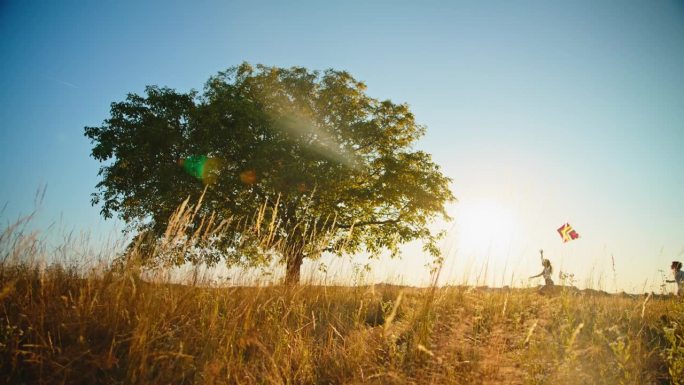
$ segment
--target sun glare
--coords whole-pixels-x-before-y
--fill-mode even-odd
[[[516,228],[516,222],[511,210],[494,201],[486,200],[462,202],[457,206],[455,217],[455,233],[456,243],[459,253],[477,257],[483,256],[490,257],[503,253],[509,248]]]

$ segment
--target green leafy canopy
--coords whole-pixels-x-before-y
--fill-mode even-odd
[[[270,211],[275,219],[263,225],[274,227],[272,244],[286,243],[290,246],[281,258],[297,269],[304,257],[314,258],[324,251],[340,254],[367,251],[373,256],[386,249],[397,256],[399,244],[422,239],[427,250],[437,255],[436,237],[427,226],[437,216],[447,217],[444,204],[454,199],[449,187],[450,179],[443,175],[429,154],[414,149],[413,145],[425,133],[425,127],[417,124],[407,105],[378,100],[365,95],[366,86],[342,70],[310,71],[302,67],[282,68],[243,64],[209,78],[203,92],[180,93],[172,89],[148,86],[144,96],[129,94],[125,101],[112,103],[110,116],[100,127],[85,127],[85,136],[93,142],[92,156],[102,164],[92,204],[102,206],[101,214],[107,218],[116,214],[134,229],[161,236],[174,210],[188,197],[197,199],[207,187],[201,210],[205,213],[213,213],[220,219],[250,217],[267,201],[278,205]],[[209,185],[183,171],[177,161],[198,155],[218,160]],[[241,251],[236,242],[223,244],[225,258],[230,264]],[[322,242],[325,246],[314,250],[308,246]],[[233,234],[229,239],[236,240],[241,234]]]

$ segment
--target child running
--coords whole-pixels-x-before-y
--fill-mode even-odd
[[[540,249],[540,256],[543,268],[542,272],[537,275],[531,276],[530,279],[542,276],[545,280],[545,284],[544,288],[550,288],[554,286],[554,282],[551,278],[552,272],[553,274],[553,269],[549,259],[545,259],[543,255],[543,250]]]
[[[676,261],[672,261],[671,268],[674,276],[674,280],[666,280],[666,282],[671,283],[677,283],[677,296],[684,296],[684,271],[682,271],[682,262]]]

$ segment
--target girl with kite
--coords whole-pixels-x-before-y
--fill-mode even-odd
[[[545,259],[543,255],[543,250],[540,250],[540,256],[543,269],[541,273],[537,275],[531,276],[530,279],[538,277],[543,276],[545,282],[545,286],[541,289],[549,289],[553,287],[554,283],[551,277],[553,270],[552,266],[549,259]]]

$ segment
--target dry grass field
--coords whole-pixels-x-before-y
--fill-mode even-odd
[[[563,289],[542,296],[536,289],[501,290],[466,287],[414,288],[384,285],[356,287],[295,286],[215,288],[143,282],[129,271],[81,273],[58,266],[40,269],[36,265],[3,263],[0,268],[0,383],[14,384],[357,384],[681,384],[684,379],[684,302],[672,297],[633,297]]]
[[[684,384],[684,300],[672,296],[611,294],[559,286],[552,292],[541,292],[536,288],[496,289],[461,286],[417,288],[388,285],[360,286],[323,286],[317,285],[242,287],[219,287],[201,279],[188,280],[194,284],[173,283],[164,269],[146,275],[132,257],[124,265],[108,264],[86,269],[76,261],[45,264],[51,253],[35,235],[13,225],[0,234],[0,384],[619,384]],[[82,260],[94,257],[83,251]]]

